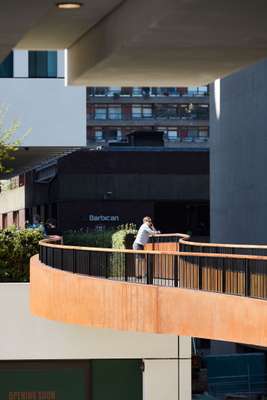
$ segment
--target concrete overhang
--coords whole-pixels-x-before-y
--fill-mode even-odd
[[[13,170],[9,173],[4,173],[0,174],[0,179],[9,179],[10,177],[24,173],[45,163],[50,160],[56,159],[65,155],[69,154],[78,149],[74,147],[43,147],[21,147],[14,153],[15,159],[5,163],[5,166]]]
[[[52,0],[13,0],[9,0],[5,2],[1,2],[0,15],[0,59],[4,59],[12,49],[27,32],[31,30],[36,22],[42,19],[49,9],[54,7],[54,1]]]
[[[267,56],[267,4],[265,0],[200,0],[84,0],[83,5],[79,10],[65,11],[58,10],[53,2],[41,0],[38,5],[42,4],[43,8],[47,7],[47,13],[43,17],[33,18],[35,25],[29,28],[27,34],[22,34],[16,48],[40,49],[68,48],[68,72],[69,83],[78,85],[129,86],[133,85],[162,86],[178,86],[206,84],[240,69]],[[19,4],[17,16],[21,17],[21,2],[11,1]],[[17,29],[13,23],[10,29]]]

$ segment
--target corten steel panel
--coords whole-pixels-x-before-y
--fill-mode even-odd
[[[153,275],[155,278],[159,278],[163,276],[168,279],[174,279],[174,275],[175,261],[174,257],[170,256],[164,258],[164,263],[162,263],[161,257],[158,255],[154,255]],[[178,251],[179,242],[175,242],[155,242],[149,243],[145,245],[145,250],[168,251]]]
[[[175,288],[171,288],[124,283],[78,275],[44,266],[39,261],[38,256],[34,256],[31,260],[31,273],[30,300],[31,310],[34,315],[57,321],[102,328],[109,328],[117,330],[175,334],[185,336],[190,336],[258,345],[267,347],[267,301],[229,295]]]

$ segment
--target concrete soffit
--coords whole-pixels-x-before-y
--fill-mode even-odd
[[[265,0],[223,0],[137,0],[85,0],[80,10],[63,12],[54,7],[49,9],[46,15],[38,21],[18,43],[17,48],[38,49],[53,49],[68,48],[68,79],[70,84],[97,86],[179,86],[207,84],[219,77],[225,76],[267,56],[267,4]]]

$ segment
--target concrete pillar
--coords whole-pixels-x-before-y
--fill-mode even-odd
[[[19,211],[19,228],[23,229],[24,227],[25,229],[25,224],[26,210],[24,209],[20,210]]]
[[[64,59],[64,50],[61,50],[57,51],[57,77],[60,78],[64,78],[65,73],[64,68],[65,67],[64,64],[65,60]]]
[[[14,50],[14,78],[27,78],[29,74],[28,69],[28,51],[22,50]]]
[[[210,169],[211,225],[211,241],[225,243],[250,243],[267,244],[266,232],[267,210],[267,181],[266,177],[267,155],[266,114],[267,104],[267,61],[265,60],[259,63],[216,82],[211,88],[210,95]]]
[[[178,353],[177,358],[167,359],[145,359],[144,362],[143,385],[143,400],[191,400],[192,396],[191,381],[191,337],[178,337]]]
[[[14,224],[13,217],[13,211],[9,212],[7,214],[7,227],[9,227],[13,225]]]

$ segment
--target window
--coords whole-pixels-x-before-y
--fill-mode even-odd
[[[142,114],[142,109],[141,105],[133,105],[132,108],[132,118],[141,118]]]
[[[117,129],[117,140],[120,141],[122,140],[122,133],[121,129]]]
[[[188,128],[188,136],[192,138],[194,138],[198,136],[198,129],[196,128]]]
[[[158,104],[160,105],[156,105],[155,113],[157,118],[172,119],[176,119],[177,117],[177,105],[167,104]]]
[[[95,111],[95,119],[98,120],[106,120],[107,118],[107,110],[106,106],[96,106]]]
[[[132,118],[137,118],[135,119],[144,118],[152,118],[152,105],[133,105],[132,108]]]
[[[5,213],[6,214],[2,214],[2,228],[5,229],[6,229],[8,224],[7,223],[7,214]]]
[[[138,96],[136,97],[142,96],[142,88],[140,87],[136,87],[132,89],[132,95],[134,96]]]
[[[95,90],[95,96],[105,96],[107,94],[108,90],[108,88],[106,87],[96,87]]]
[[[11,52],[0,65],[0,78],[12,78],[13,76],[13,52]]]
[[[29,78],[57,78],[57,51],[29,51]]]
[[[204,105],[196,105],[195,109],[196,115],[196,116],[198,119],[207,120],[209,119],[209,106],[206,104],[202,104]]]
[[[121,96],[131,96],[132,94],[132,88],[130,87],[122,87],[121,90]]]
[[[156,130],[162,132],[166,133],[167,131],[167,127],[157,127]]]
[[[107,95],[112,96],[119,96],[121,92],[121,87],[110,87],[109,90],[109,94]]]
[[[208,95],[208,87],[206,86],[202,86],[198,87],[198,93],[200,96],[204,95]]]
[[[121,106],[115,106],[113,105],[108,107],[108,118],[112,120],[121,120],[122,116],[122,113]]]
[[[206,138],[208,138],[208,128],[199,128],[199,134],[198,132],[199,137]]]
[[[188,135],[188,129],[186,128],[181,128],[179,132],[179,135],[182,140],[186,139]]]
[[[192,104],[181,104],[183,105],[179,106],[178,111],[179,118],[183,120],[190,119],[194,119],[196,114],[196,106]]]
[[[151,118],[152,116],[152,106],[150,105],[144,105],[143,108],[143,117],[146,118]]]
[[[175,141],[177,140],[177,130],[175,129],[171,130],[168,130],[168,135],[167,133],[168,140]]]
[[[16,227],[17,229],[19,226],[19,211],[14,211],[13,214],[13,223]]]
[[[103,141],[103,132],[101,128],[99,129],[95,129],[95,140],[98,141]]]

